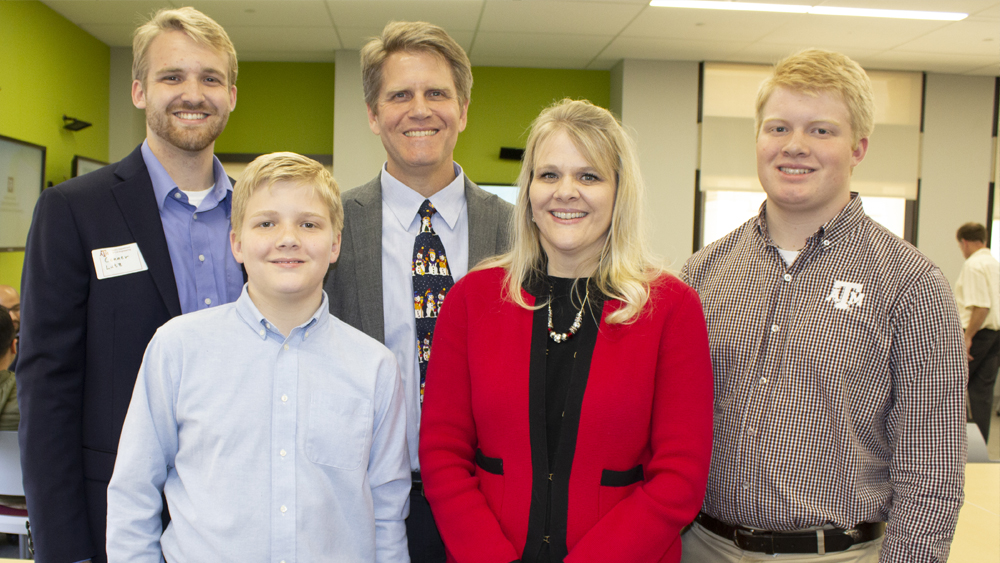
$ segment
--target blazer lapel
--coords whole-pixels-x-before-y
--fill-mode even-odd
[[[499,220],[497,209],[493,206],[488,205],[486,200],[491,195],[482,190],[466,177],[465,182],[465,193],[467,202],[468,216],[469,255],[468,262],[469,270],[484,259],[497,254],[497,232]]]
[[[384,322],[381,263],[382,215],[381,187],[380,178],[376,178],[363,187],[357,197],[345,204],[345,213],[350,213],[350,218],[347,222],[354,249],[355,258],[354,262],[359,301],[358,305],[364,332],[371,335],[379,335],[378,340],[384,342]]]
[[[175,278],[152,184],[139,148],[138,148],[120,162],[115,172],[123,181],[111,188],[112,195],[116,200],[127,225],[144,258],[151,276],[170,314],[175,317],[182,313]]]

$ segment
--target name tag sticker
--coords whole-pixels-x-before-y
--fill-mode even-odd
[[[125,245],[93,250],[92,252],[97,278],[104,279],[149,270],[136,242]]]

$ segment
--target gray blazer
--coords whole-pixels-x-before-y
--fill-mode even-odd
[[[368,183],[345,192],[342,196],[345,217],[340,257],[328,276],[324,289],[328,293],[331,313],[345,322],[384,343],[384,322],[381,256],[382,205],[380,175]],[[467,201],[469,245],[469,270],[483,259],[507,251],[509,244],[509,222],[513,207],[495,195],[485,192],[466,177],[465,192]]]

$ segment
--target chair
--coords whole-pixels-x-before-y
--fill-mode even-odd
[[[18,437],[17,431],[0,431],[0,495],[24,496],[19,450]],[[15,534],[19,536],[19,544],[20,558],[24,559],[28,558],[27,524],[28,520],[27,511],[0,507],[0,533]]]

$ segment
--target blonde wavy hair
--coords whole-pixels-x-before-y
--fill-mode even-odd
[[[338,233],[342,231],[344,214],[338,185],[328,170],[319,162],[299,154],[290,152],[277,152],[256,157],[242,172],[233,188],[231,218],[232,230],[240,241],[248,201],[253,193],[262,188],[268,188],[279,182],[292,182],[312,186],[328,208],[333,232]]]
[[[761,84],[756,101],[755,134],[759,135],[762,123],[764,106],[775,89],[783,87],[793,91],[810,93],[833,92],[840,94],[848,109],[852,134],[852,147],[857,148],[860,139],[870,137],[874,129],[874,96],[871,80],[859,64],[841,53],[812,48],[803,50],[787,57],[776,64],[772,75]]]
[[[148,21],[137,28],[133,35],[133,55],[132,78],[141,82],[145,88],[149,68],[148,49],[154,39],[164,32],[174,30],[183,32],[194,41],[226,55],[228,59],[227,86],[235,85],[238,73],[238,63],[235,48],[228,35],[222,27],[210,17],[191,7],[183,7],[176,9],[160,9]]]
[[[524,308],[537,309],[546,304],[529,305],[521,291],[522,285],[547,274],[547,258],[541,245],[539,229],[533,221],[529,194],[534,174],[535,159],[543,143],[558,132],[565,132],[588,161],[602,176],[616,179],[616,193],[610,228],[601,250],[597,267],[591,278],[591,284],[608,298],[620,300],[624,305],[606,318],[606,322],[626,324],[637,320],[649,298],[650,284],[663,270],[655,265],[647,246],[643,220],[644,186],[638,165],[635,144],[610,112],[587,101],[564,99],[543,110],[531,125],[518,182],[520,188],[511,222],[512,244],[510,250],[479,265],[475,269],[501,267],[505,269],[505,297]]]

